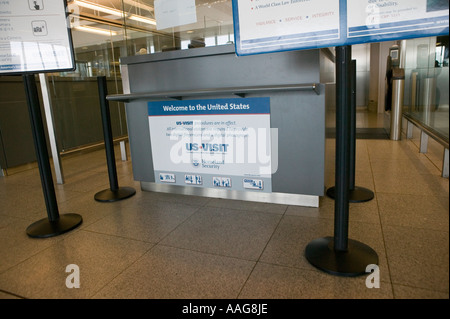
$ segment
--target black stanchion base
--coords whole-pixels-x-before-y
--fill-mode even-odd
[[[95,194],[94,198],[98,201],[103,202],[113,202],[125,199],[130,197],[136,194],[136,190],[130,187],[119,187],[119,189],[115,191],[108,189],[101,191]]]
[[[355,189],[349,190],[348,198],[349,196],[349,202],[353,203],[357,203],[369,201],[373,199],[374,198],[374,194],[371,190],[361,187],[357,186],[353,188]],[[328,188],[326,193],[329,198],[335,199],[335,187]]]
[[[347,251],[336,251],[334,248],[334,237],[325,237],[314,240],[308,244],[305,251],[305,255],[307,259],[312,265],[321,270],[330,274],[334,275],[350,277],[358,276],[370,273],[371,272],[366,272],[366,267],[371,264],[378,265],[378,255],[372,248],[360,242],[349,239],[348,244]]]
[[[48,218],[42,219],[32,224],[28,227],[26,231],[29,236],[35,238],[45,238],[57,236],[72,230],[79,226],[82,222],[82,217],[77,214],[69,213],[60,215],[58,220],[54,221],[50,221]]]

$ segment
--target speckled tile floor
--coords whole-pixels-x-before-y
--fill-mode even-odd
[[[65,178],[64,185],[54,185],[60,214],[76,213],[84,217],[81,226],[63,235],[45,239],[27,237],[26,228],[32,223],[47,216],[37,167],[0,178],[0,298],[63,299],[81,298],[164,299],[449,299],[449,180],[440,176],[440,168],[424,154],[420,154],[414,141],[404,139],[400,141],[378,140],[357,140],[356,185],[374,190],[375,199],[362,203],[349,203],[349,238],[360,241],[373,248],[379,256],[380,288],[366,288],[366,276],[344,277],[328,274],[312,266],[304,256],[305,247],[314,239],[333,235],[334,215],[334,201],[326,196],[320,198],[320,208],[314,208],[198,197],[142,191],[132,175],[132,161],[117,160],[118,185],[136,188],[136,196],[114,203],[102,203],[94,200],[94,194],[109,187],[104,149],[62,159]],[[66,267],[73,264],[79,267],[80,288],[67,288],[68,273]],[[334,180],[328,179],[325,186],[333,186]],[[326,168],[333,169],[333,164],[329,161]]]

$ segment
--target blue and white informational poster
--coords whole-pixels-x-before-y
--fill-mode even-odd
[[[235,0],[233,9],[237,54],[250,54],[304,48],[313,48],[323,46],[329,46],[329,43],[336,43],[340,41],[340,5],[338,0],[322,0],[318,1],[310,0]]]
[[[448,34],[449,16],[449,0],[444,0],[347,0],[347,19],[348,33],[347,35],[349,43],[355,42],[359,43],[366,42],[382,41],[394,38],[412,38],[422,36],[430,36],[439,34],[443,32]]]
[[[449,0],[443,0],[233,0],[233,13],[236,51],[236,55],[245,55],[292,50],[306,49],[347,45],[441,35],[449,35]]]
[[[71,70],[75,68],[69,22],[66,16],[66,1],[62,0],[0,0],[0,73],[13,73],[57,71]]]
[[[153,157],[153,165],[156,183],[175,185],[247,191],[271,192],[271,178],[273,166],[270,120],[270,98],[230,98],[228,99],[212,99],[148,102],[148,114],[151,144]]]

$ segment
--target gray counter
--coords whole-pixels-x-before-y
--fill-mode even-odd
[[[193,49],[122,58],[121,65],[124,95],[108,95],[108,101],[126,101],[126,112],[134,179],[141,182],[141,189],[148,191],[171,192],[204,196],[317,207],[319,202],[319,197],[324,195],[325,165],[325,106],[326,98],[323,71],[331,68],[323,66],[323,50],[293,51],[241,57],[235,56],[234,45],[222,46]],[[271,136],[272,144],[278,146],[277,158],[272,158],[272,166],[278,165],[269,176],[266,192],[254,189],[242,189],[242,187],[218,188],[206,183],[199,185],[187,185],[183,183],[170,184],[159,181],[155,172],[153,158],[158,155],[157,147],[152,148],[149,123],[149,102],[162,101],[194,101],[208,99],[218,100],[232,98],[247,99],[264,96],[270,100],[270,128],[277,128],[277,134]],[[242,185],[241,179],[246,176],[230,176],[237,181],[233,185]],[[184,174],[176,171],[172,175]],[[209,181],[210,175],[205,173],[206,177]]]

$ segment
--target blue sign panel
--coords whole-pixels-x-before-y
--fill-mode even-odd
[[[430,36],[445,35],[449,33],[449,0],[256,0],[252,1],[244,0],[233,0],[233,11],[235,35],[236,54],[243,55],[292,50],[307,49],[404,39]]]
[[[202,99],[192,100],[170,101],[156,101],[148,102],[148,116],[176,116],[199,115],[218,115],[241,114],[270,114],[270,99],[266,97],[254,98],[248,98],[244,99],[240,98],[216,99]]]

